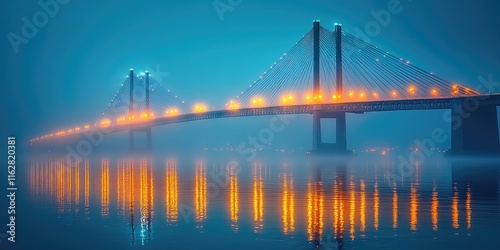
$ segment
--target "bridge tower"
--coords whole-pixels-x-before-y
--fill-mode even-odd
[[[313,113],[313,151],[320,152],[333,152],[341,154],[347,153],[346,120],[346,116],[345,112],[328,112],[315,107]],[[313,44],[314,48],[313,63],[313,93],[315,97],[321,95],[320,80],[320,22],[316,19],[313,23]],[[342,63],[342,28],[341,24],[335,24],[335,29],[334,33],[336,42],[335,46],[336,48],[336,71],[335,94],[343,98]],[[336,129],[336,143],[323,143],[321,133],[321,119],[335,119]]]
[[[481,101],[481,97],[469,97],[456,100],[452,109],[451,124],[451,148],[450,153],[460,155],[500,155],[500,146],[498,126],[497,103],[487,98]]]
[[[131,151],[140,150],[144,150],[148,151],[152,149],[152,131],[151,126],[146,126],[142,125],[138,126],[133,123],[130,125],[129,138],[129,143]],[[130,89],[129,112],[129,117],[135,115],[134,112],[134,78],[135,78],[133,69],[130,69],[130,76],[129,74],[130,82]],[[150,75],[147,70],[145,73],[145,98],[146,112],[148,115],[151,113],[150,106]],[[136,142],[136,134],[141,134],[145,134],[146,140],[144,147],[139,147]]]

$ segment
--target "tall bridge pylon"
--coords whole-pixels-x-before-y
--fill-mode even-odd
[[[347,147],[346,120],[346,112],[332,112],[320,110],[319,108],[315,108],[313,112],[313,151],[333,151],[340,154],[348,152]],[[323,98],[320,84],[320,60],[320,21],[316,19],[313,23],[313,44],[314,48],[313,63],[313,88],[314,98],[321,99]],[[335,54],[336,60],[335,67],[335,79],[334,88],[336,93],[343,93],[342,64],[342,28],[341,24],[335,24],[334,37],[335,35]],[[336,141],[332,143],[323,142],[322,133],[322,119],[335,119],[335,134]]]

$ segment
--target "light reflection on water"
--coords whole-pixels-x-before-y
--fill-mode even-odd
[[[416,248],[421,245],[410,242],[415,239],[422,243],[428,242],[460,247],[471,246],[497,239],[483,238],[500,225],[499,186],[499,173],[494,164],[451,163],[441,159],[417,166],[411,176],[388,181],[387,171],[396,171],[395,163],[356,160],[337,162],[311,160],[255,162],[247,166],[241,164],[239,172],[232,166],[226,167],[225,162],[195,159],[186,162],[171,158],[163,159],[103,158],[96,160],[87,160],[71,165],[60,159],[32,160],[27,169],[26,179],[31,201],[37,207],[44,207],[49,212],[54,211],[54,221],[76,220],[75,227],[83,220],[90,224],[90,228],[104,225],[113,230],[115,239],[122,239],[132,246],[156,246],[174,244],[166,240],[184,235],[207,235],[203,240],[188,242],[194,248],[209,248],[211,238],[239,236],[232,243],[246,242],[246,247],[272,245],[282,249],[317,247],[329,249],[360,247],[374,247],[399,248],[398,242],[407,242],[406,248]]]

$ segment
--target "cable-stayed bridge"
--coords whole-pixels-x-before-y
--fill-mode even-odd
[[[313,150],[337,152],[347,152],[346,113],[359,113],[381,111],[452,109],[450,118],[452,129],[452,151],[457,153],[478,152],[500,152],[500,148],[496,105],[500,105],[500,94],[481,93],[461,85],[451,83],[431,73],[414,66],[411,62],[395,56],[344,31],[339,23],[332,32],[322,27],[319,21],[313,21],[313,28],[302,37],[292,48],[269,67],[257,80],[250,84],[224,107],[215,110],[202,103],[188,105],[146,72],[137,75],[132,68],[127,78],[97,122],[55,132],[41,136],[31,140],[32,144],[56,142],[62,138],[77,138],[94,133],[107,134],[126,130],[130,131],[130,145],[135,147],[135,133],[146,133],[147,148],[151,148],[152,136],[151,127],[175,123],[230,117],[287,114],[313,114]],[[321,119],[335,119],[336,143],[324,143],[321,139]]]

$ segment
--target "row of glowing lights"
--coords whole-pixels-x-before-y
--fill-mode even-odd
[[[59,132],[49,134],[30,140],[31,142],[48,138],[58,136],[62,136],[70,134],[80,133],[80,132],[89,130],[93,128],[102,128],[109,127],[113,122],[109,119],[105,118],[98,122],[93,125],[87,124],[82,127],[70,128],[72,129],[57,131]],[[132,115],[124,117],[120,117],[116,119],[116,124],[119,125],[136,122],[142,122],[150,120],[156,117],[154,113],[143,113],[139,115]],[[175,116],[180,114],[179,109],[175,108],[165,110],[165,116]],[[196,105],[193,110],[198,113],[207,111],[207,107],[204,105]]]
[[[125,117],[121,117],[116,120],[116,124],[123,124],[133,122],[150,120],[155,117],[154,113],[144,113],[137,116],[133,115]],[[55,136],[63,136],[67,134],[79,133],[82,130],[89,130],[92,126],[87,124],[83,128],[79,127],[67,130],[63,130],[58,132],[33,139],[30,141],[35,141]],[[355,100],[366,99],[370,95],[369,93],[362,91],[358,93],[352,90],[347,93],[350,100]],[[317,95],[305,95],[305,99],[306,103],[316,103],[323,102],[324,98],[324,95],[321,94]],[[296,104],[296,98],[294,94],[283,95],[280,102],[284,105],[292,105]],[[265,107],[265,99],[261,97],[255,97],[250,102],[250,107]],[[194,113],[200,113],[208,111],[207,106],[203,104],[196,104],[193,108]],[[175,116],[181,114],[177,108],[170,108],[165,111],[165,116]],[[111,125],[111,120],[107,119],[102,119],[99,124],[95,124],[95,127],[107,127]],[[228,109],[235,110],[240,108],[239,104],[235,101],[232,100],[227,106]],[[332,94],[332,101],[342,101],[342,95]],[[460,89],[458,85],[454,85],[453,87],[452,95],[458,95]],[[407,90],[410,95],[415,95],[416,91],[416,87],[410,86]],[[431,89],[430,95],[438,97],[439,93],[437,89]],[[371,95],[373,98],[378,99],[380,95],[376,92],[372,92]],[[393,97],[398,97],[398,92],[393,90],[390,95]],[[473,91],[465,87],[463,90],[472,92]]]
[[[348,99],[354,99],[359,97],[359,99],[364,99],[371,95],[373,98],[377,99],[381,96],[376,92],[369,93],[365,91],[361,91],[357,93],[352,90],[347,93]],[[296,103],[297,98],[293,94],[289,94],[281,97],[281,104],[286,105],[292,105]],[[322,102],[325,98],[323,94],[319,94],[317,95],[305,95],[304,100],[305,98],[306,103],[317,102]],[[265,104],[263,97],[259,97],[251,99],[250,106],[255,107],[261,107]],[[225,105],[230,109],[239,109],[239,104],[234,101],[230,101],[229,105]],[[331,98],[334,101],[338,101],[342,100],[342,95],[338,94],[333,94]],[[412,86],[407,90],[410,95],[416,95],[416,87]],[[459,95],[459,89],[458,85],[454,85],[453,88],[452,95]],[[435,97],[439,96],[439,91],[436,89],[431,89],[430,95]],[[393,97],[397,97],[400,93],[394,90],[389,94]]]

